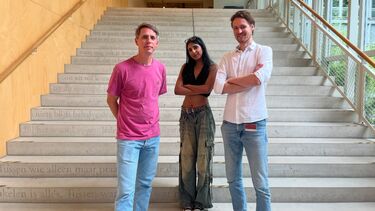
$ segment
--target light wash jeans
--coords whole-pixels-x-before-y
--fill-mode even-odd
[[[209,208],[213,207],[212,202],[212,192],[211,188],[212,178],[212,161],[214,145],[215,122],[209,104],[201,107],[187,110],[182,109],[180,120],[180,138],[179,175],[179,184],[180,204],[182,208],[190,207],[193,208]]]
[[[271,211],[271,196],[268,181],[268,142],[266,130],[266,120],[263,120],[256,122],[256,131],[245,131],[245,124],[235,124],[225,121],[223,123],[221,127],[224,145],[225,158],[226,174],[232,200],[233,211],[247,211],[247,200],[246,193],[243,186],[242,166],[243,147],[245,149],[251,172],[253,185],[256,193],[256,211]]]
[[[137,140],[117,140],[117,167],[118,187],[115,205],[115,211],[147,211],[148,209],[150,197],[152,189],[152,182],[156,174],[159,150],[160,136],[141,141]]]

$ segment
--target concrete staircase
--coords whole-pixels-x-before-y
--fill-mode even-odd
[[[115,122],[106,104],[106,87],[114,64],[135,54],[134,29],[143,21],[155,24],[160,30],[160,45],[155,56],[167,65],[168,93],[160,98],[161,122],[161,144],[158,171],[153,187],[151,211],[178,210],[177,186],[179,142],[178,121],[182,97],[173,95],[174,84],[181,66],[185,60],[184,40],[195,34],[203,38],[214,61],[218,63],[223,53],[234,48],[236,43],[231,32],[229,18],[235,10],[181,9],[127,9],[110,8],[95,27],[65,69],[65,73],[58,76],[58,84],[50,84],[50,94],[41,97],[41,107],[32,109],[31,121],[20,125],[20,137],[7,143],[7,156],[0,159],[0,210],[112,210],[116,191]],[[277,211],[310,211],[315,210],[366,211],[375,210],[375,139],[365,126],[353,123],[357,116],[316,67],[311,66],[311,61],[300,48],[286,28],[276,21],[270,10],[251,10],[256,22],[255,39],[258,43],[270,45],[274,52],[274,70],[267,91],[267,97],[270,115],[269,124],[270,183],[273,200],[273,209]],[[222,137],[220,132],[225,96],[212,94],[209,99],[217,125],[214,165],[214,210],[231,210],[230,197],[225,177]],[[246,158],[244,165],[245,182],[249,200],[249,209],[254,210],[254,196]]]

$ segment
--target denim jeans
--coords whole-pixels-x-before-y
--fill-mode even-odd
[[[147,211],[148,209],[150,197],[152,189],[152,182],[156,174],[159,149],[160,138],[159,136],[145,140],[117,140],[117,167],[118,187],[115,205],[115,211]]]
[[[256,211],[271,211],[271,196],[268,181],[268,142],[266,130],[266,120],[263,120],[256,122],[256,130],[249,131],[245,130],[245,124],[235,124],[225,121],[223,123],[221,127],[224,145],[225,158],[226,174],[232,200],[233,211],[243,211],[247,210],[247,200],[245,191],[243,185],[242,166],[243,147],[245,149],[251,172],[253,185],[256,193]]]
[[[186,110],[182,109],[180,120],[180,142],[179,169],[179,184],[180,204],[182,208],[191,207],[209,208],[213,207],[212,202],[212,192],[211,188],[212,180],[212,162],[214,143],[215,124],[211,109],[208,104],[196,109]]]

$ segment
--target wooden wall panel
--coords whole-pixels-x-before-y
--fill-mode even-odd
[[[75,54],[76,50],[104,11],[109,6],[127,6],[128,0],[87,0],[85,4],[78,10],[38,48],[36,52],[29,57],[9,76],[4,81],[0,83],[0,156],[6,154],[6,141],[14,138],[18,136],[19,124],[29,120],[30,116],[30,109],[40,105],[40,95],[48,93],[49,84],[56,82],[57,73],[63,72],[64,64],[70,63],[71,56]],[[0,58],[0,73],[41,36],[68,11],[79,1],[77,0],[52,1],[48,0],[1,0],[0,9],[0,14],[2,14],[2,21],[0,21],[0,43],[2,54]]]

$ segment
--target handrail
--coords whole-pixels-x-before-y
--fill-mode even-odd
[[[312,30],[319,29],[343,50],[347,55],[353,59],[353,61],[359,65],[359,75],[355,83],[357,83],[355,88],[357,104],[347,97],[346,92],[337,86],[336,82],[332,79],[326,71],[322,71],[327,77],[328,80],[334,84],[338,91],[347,102],[358,114],[358,123],[366,125],[372,132],[372,134],[375,134],[375,128],[367,118],[365,112],[365,101],[364,103],[366,73],[370,75],[373,79],[375,76],[375,72],[369,69],[371,68],[363,63],[366,61],[375,68],[373,59],[361,51],[348,40],[340,34],[328,23],[306,4],[300,0],[287,0],[283,2],[289,5],[289,1],[290,2],[313,22],[312,26]],[[314,49],[316,48],[315,40],[312,40],[312,45]],[[324,24],[318,24],[316,18],[318,18]],[[315,53],[313,52],[310,56],[314,57]],[[331,57],[337,57],[343,55],[335,55]],[[286,23],[283,21],[285,25],[289,26],[288,22]],[[309,8],[308,11],[302,7]],[[300,42],[301,45],[304,46],[304,44]],[[310,50],[304,49],[308,52]],[[317,59],[313,57],[314,61]],[[290,8],[288,6],[284,8]],[[335,33],[330,33],[333,31]],[[293,35],[297,37],[299,36]],[[344,43],[340,42],[343,41]]]
[[[331,31],[333,31],[335,35],[336,35],[344,42],[349,46],[361,57],[369,64],[373,67],[375,68],[375,61],[367,55],[364,53],[357,47],[353,44],[345,37],[339,32],[323,18],[317,13],[308,5],[302,0],[294,0],[297,1],[301,4],[308,10],[317,18],[322,22],[324,26],[328,27]]]
[[[70,16],[86,2],[86,0],[81,0],[73,6],[61,19],[57,22],[44,34],[29,48],[23,53],[11,64],[6,68],[4,72],[0,73],[0,83],[8,77],[20,64],[24,62],[24,60],[28,58],[40,45],[66,21]]]

